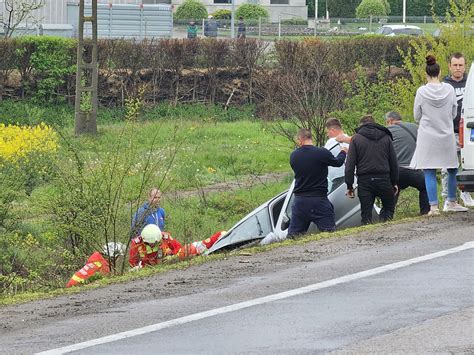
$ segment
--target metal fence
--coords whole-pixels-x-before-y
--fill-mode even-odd
[[[305,20],[296,18],[292,19],[281,19],[277,22],[271,22],[263,18],[256,20],[245,20],[246,36],[271,40],[284,37],[307,36],[349,36],[373,33],[380,27],[386,24],[402,24],[402,17],[388,17],[384,18],[363,19],[349,18],[342,18],[320,19],[315,23],[314,19]],[[195,21],[198,29],[198,37],[205,37],[205,28],[208,20],[175,20],[174,21],[173,37],[182,38],[187,38],[187,26],[191,21]],[[426,16],[422,17],[406,17],[406,24],[418,26],[426,33],[432,34],[438,27],[431,17]],[[217,38],[231,38],[230,19],[216,19],[218,29],[217,34]],[[234,37],[237,37],[238,31],[238,26],[236,20]]]

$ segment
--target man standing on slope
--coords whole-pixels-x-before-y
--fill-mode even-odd
[[[346,155],[346,149],[342,148],[338,156],[334,157],[327,149],[313,146],[311,130],[305,129],[300,129],[297,136],[297,140],[298,148],[293,151],[290,157],[290,163],[295,175],[294,202],[292,208],[292,216],[290,222],[288,233],[288,238],[293,238],[297,235],[306,233],[311,223],[314,222],[320,231],[324,231],[331,232],[335,230],[335,217],[334,208],[327,196],[328,192],[328,166],[333,166],[338,167],[343,165]]]
[[[448,65],[450,74],[444,78],[444,81],[454,87],[458,106],[457,109],[457,114],[454,120],[454,130],[458,146],[458,156],[459,154],[459,126],[461,117],[463,100],[467,78],[465,71],[466,69],[466,60],[462,53],[453,53],[450,58]],[[469,192],[461,190],[460,197],[465,207],[474,207],[474,201]],[[446,198],[447,196],[447,182],[448,176],[447,169],[442,169],[442,196]]]

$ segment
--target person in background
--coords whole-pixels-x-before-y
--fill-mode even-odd
[[[160,207],[160,203],[162,195],[161,191],[157,187],[152,187],[149,193],[148,200],[145,204],[140,207],[133,217],[131,226],[132,230],[132,237],[135,236],[140,235],[141,231],[145,225],[154,224],[164,231],[165,225],[165,221],[166,215],[164,209]]]
[[[399,192],[395,197],[395,203],[397,202],[400,192],[408,187],[415,187],[419,192],[419,201],[420,215],[428,214],[430,210],[430,206],[426,189],[424,174],[422,170],[418,170],[410,169],[410,163],[414,153],[416,145],[418,126],[412,123],[402,121],[401,115],[397,112],[392,111],[387,113],[385,117],[387,128],[391,132],[393,139],[393,146],[397,157],[399,168],[399,175],[398,184]]]
[[[312,221],[317,226],[320,231],[324,231],[331,232],[335,230],[335,217],[334,208],[328,198],[328,166],[333,166],[338,167],[343,165],[346,155],[346,151],[343,147],[338,156],[334,157],[327,149],[314,146],[311,131],[307,129],[300,129],[297,135],[297,140],[298,148],[293,151],[290,157],[290,164],[294,172],[295,176],[294,200],[292,208],[292,215],[288,231],[288,238],[293,238],[300,234],[306,233]]]
[[[212,15],[209,15],[208,17],[208,21],[205,23],[204,34],[206,37],[215,38],[217,37],[218,27],[217,23],[214,19]]]
[[[193,21],[191,21],[188,26],[187,29],[187,38],[189,39],[193,39],[197,37],[197,32],[198,30],[195,22]]]
[[[430,55],[426,57],[426,66],[427,84],[420,87],[416,93],[414,107],[414,118],[419,125],[416,148],[409,167],[416,169],[423,169],[425,176],[425,181],[430,207],[429,216],[439,215],[436,170],[446,168],[448,172],[448,189],[447,202],[444,206],[443,211],[448,212],[463,212],[469,210],[456,202],[456,176],[458,164],[456,141],[454,133],[454,125],[453,121],[457,114],[457,101],[454,89],[450,84],[440,82],[440,67],[434,56]]]
[[[345,179],[347,186],[347,190],[346,194],[350,199],[355,197],[353,184],[355,172],[357,168],[358,195],[361,207],[361,220],[362,224],[371,224],[373,207],[376,197],[380,198],[382,202],[382,208],[380,212],[380,220],[384,222],[393,218],[395,207],[395,196],[398,192],[397,182],[398,180],[398,166],[397,159],[392,142],[392,133],[386,128],[376,123],[371,115],[365,115],[360,122],[360,127],[356,129],[356,133],[350,141],[350,145],[346,162],[345,173]]]
[[[467,78],[466,72],[466,59],[462,53],[454,53],[450,56],[448,65],[450,74],[443,79],[444,82],[450,84],[454,88],[458,106],[456,116],[454,120],[454,130],[458,147],[458,158],[460,153],[459,144],[459,127],[462,111],[463,100]],[[469,192],[461,190],[460,197],[465,207],[474,207],[474,201]],[[447,188],[448,176],[447,169],[442,169],[442,195],[445,199],[447,196]],[[446,199],[445,203],[447,203]]]
[[[246,25],[245,25],[243,17],[239,17],[238,26],[238,33],[237,38],[245,39],[246,37]]]

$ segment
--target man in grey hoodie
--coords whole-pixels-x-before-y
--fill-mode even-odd
[[[457,114],[454,120],[454,130],[458,143],[459,141],[459,126],[461,117],[463,101],[467,77],[465,72],[466,68],[466,61],[464,55],[458,52],[451,55],[448,63],[450,74],[444,78],[444,82],[448,83],[454,88],[458,105],[457,110]],[[474,201],[469,192],[461,191],[460,197],[466,207],[474,207]],[[448,174],[446,169],[442,169],[442,196],[447,198],[447,190]]]
[[[409,122],[403,122],[401,115],[397,112],[393,111],[387,113],[385,116],[387,128],[391,133],[393,138],[393,145],[396,153],[399,166],[399,175],[398,186],[400,190],[395,199],[397,201],[401,190],[411,187],[416,188],[419,192],[419,201],[420,215],[428,214],[430,210],[430,206],[426,189],[424,172],[421,170],[415,170],[409,168],[416,146],[418,126]]]

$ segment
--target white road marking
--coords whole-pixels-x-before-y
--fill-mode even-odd
[[[321,282],[303,287],[259,298],[231,305],[194,314],[151,325],[95,339],[43,352],[36,353],[42,355],[52,355],[69,353],[75,351],[132,337],[157,331],[163,329],[218,315],[235,311],[303,294],[364,278],[394,270],[463,251],[474,248],[474,240],[457,247],[445,250],[399,262],[390,264],[356,273]]]

